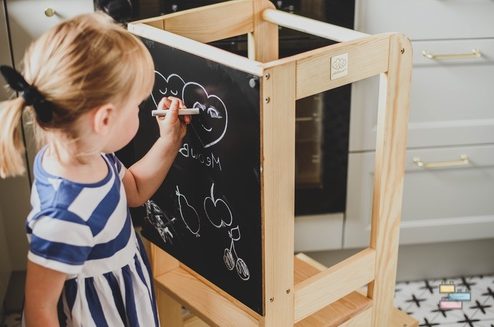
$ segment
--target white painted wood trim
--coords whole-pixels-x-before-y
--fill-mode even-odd
[[[229,52],[200,42],[196,41],[144,24],[138,24],[130,23],[127,28],[131,33],[171,46],[175,48],[222,64],[257,76],[263,76],[263,68],[261,63]]]
[[[267,9],[263,11],[263,17],[266,21],[288,28],[340,42],[349,41],[369,36],[368,34],[331,24],[326,23],[316,20],[293,14],[287,13],[282,11],[271,9]]]

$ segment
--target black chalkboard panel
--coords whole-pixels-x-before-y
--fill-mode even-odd
[[[263,315],[262,294],[262,239],[260,195],[260,98],[258,77],[156,42],[142,38],[154,58],[156,79],[152,95],[141,107],[140,118],[140,128],[133,142],[136,156],[140,157],[145,154],[159,136],[157,124],[151,112],[163,96],[176,96],[182,99],[188,108],[200,108],[200,115],[193,117],[182,146],[166,179],[157,192],[146,205],[147,216],[144,220],[143,235],[189,267],[258,313]]]

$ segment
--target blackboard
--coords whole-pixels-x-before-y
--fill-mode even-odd
[[[200,115],[194,116],[179,152],[164,182],[154,196],[146,204],[146,214],[143,227],[144,236],[202,276],[258,313],[263,315],[262,294],[262,240],[260,184],[260,97],[258,77],[148,39],[141,38],[153,57],[155,65],[155,83],[151,97],[141,105],[139,130],[133,142],[137,159],[145,154],[159,136],[159,129],[151,113],[163,95],[180,97],[188,108],[200,108]]]

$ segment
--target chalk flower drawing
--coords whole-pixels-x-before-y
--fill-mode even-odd
[[[249,270],[243,259],[239,258],[236,251],[235,246],[235,241],[239,241],[241,238],[239,226],[236,227],[227,232],[231,240],[230,248],[225,248],[223,259],[226,266],[228,270],[233,270],[235,267],[237,273],[241,279],[245,281],[249,279],[250,275]]]
[[[173,243],[173,235],[169,228],[174,222],[175,222],[176,218],[169,219],[167,215],[163,212],[159,206],[151,200],[145,202],[146,214],[145,218],[158,232],[165,244],[166,243]]]
[[[210,195],[204,199],[203,206],[206,216],[210,222],[214,227],[219,228],[228,226],[229,227],[232,223],[233,217],[230,209],[227,203],[222,199],[215,199],[214,192],[214,183],[212,183],[210,191]]]
[[[200,237],[199,233],[200,229],[200,223],[199,216],[195,208],[190,205],[186,197],[180,191],[178,185],[176,187],[176,193],[178,200],[179,209],[181,217],[186,226],[189,231],[197,237]]]

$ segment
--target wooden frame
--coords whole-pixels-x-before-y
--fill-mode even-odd
[[[264,316],[259,315],[154,245],[151,245],[152,270],[157,290],[158,304],[163,326],[197,325],[197,320],[184,320],[181,314],[181,304],[209,325],[222,326],[396,326],[418,326],[416,321],[395,309],[393,305],[404,172],[412,50],[408,38],[396,33],[369,35],[275,10],[268,0],[235,0],[131,23],[127,28],[133,33],[177,48],[258,76],[261,81],[261,198],[263,241]],[[295,100],[378,74],[381,78],[378,120],[371,236],[370,247],[328,269],[302,254],[294,255]],[[287,27],[339,41],[339,43],[278,60],[278,25]],[[249,58],[239,56],[202,43],[226,38],[242,34],[248,34]],[[331,59],[346,54],[348,71],[342,76],[332,77]],[[366,295],[358,291],[367,285]]]

